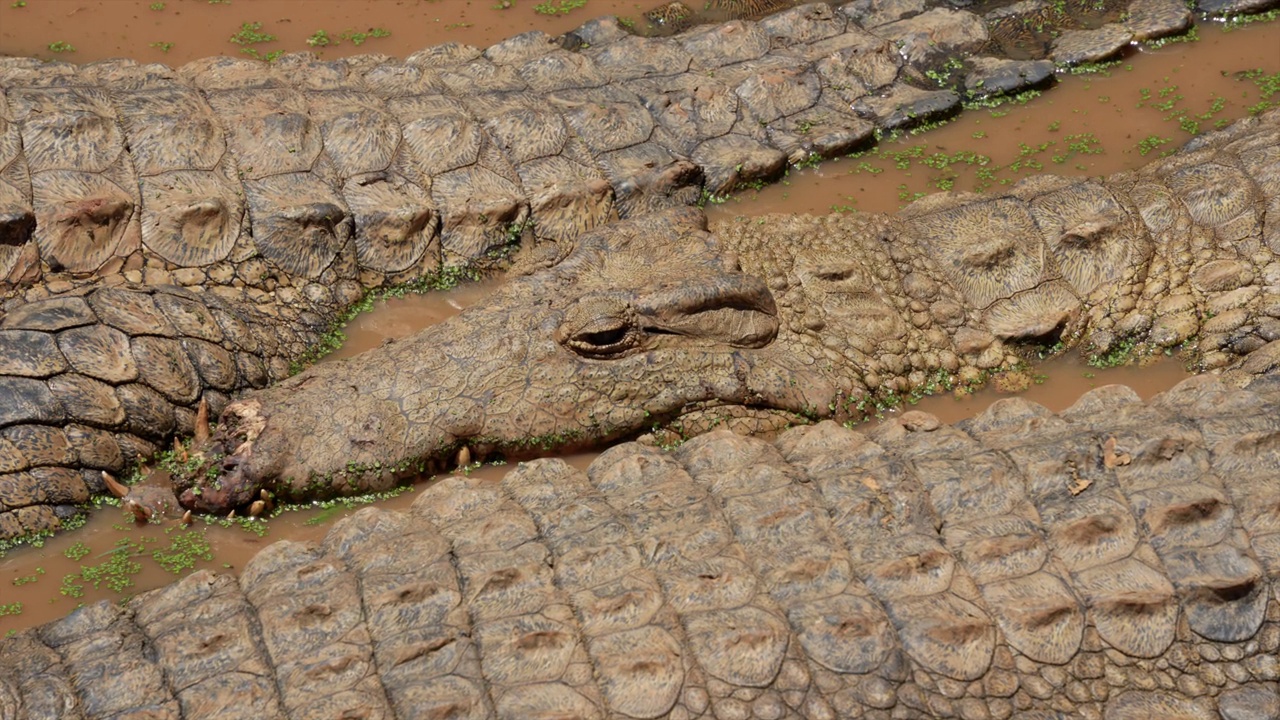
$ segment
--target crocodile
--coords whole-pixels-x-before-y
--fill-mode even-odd
[[[861,433],[830,421],[785,431],[772,442],[720,429],[667,451],[631,442],[612,447],[583,471],[555,458],[521,463],[496,482],[454,474],[425,489],[406,513],[367,507],[335,525],[321,543],[277,542],[263,549],[236,575],[202,571],[118,605],[104,601],[0,641],[0,716],[35,718],[127,717],[214,718],[340,717],[561,718],[1104,718],[1116,720],[1280,718],[1280,485],[1280,375],[1271,373],[1240,389],[1203,374],[1145,402],[1123,385],[1096,388],[1059,415],[1023,398],[1003,399],[976,417],[950,427],[917,410]]]
[[[767,216],[723,224],[713,235],[697,209],[677,209],[620,222],[568,242],[531,248],[505,283],[483,302],[419,334],[343,360],[318,364],[291,378],[228,403],[194,470],[174,478],[184,507],[223,514],[269,495],[292,502],[389,489],[460,455],[518,457],[535,452],[595,446],[665,427],[688,436],[722,423],[749,432],[775,431],[797,422],[857,418],[874,398],[904,397],[942,382],[977,382],[984,373],[1020,364],[1024,348],[1071,347],[1102,354],[1136,343],[1156,349],[1185,345],[1202,371],[1234,367],[1237,375],[1269,373],[1280,355],[1280,111],[1273,111],[1197,139],[1176,155],[1106,179],[1029,178],[1001,194],[934,194],[893,215]]]
[[[474,265],[518,236],[562,248],[611,221],[693,203],[703,194],[777,176],[790,161],[839,154],[885,130],[956,108],[958,92],[916,88],[908,81],[931,54],[970,50],[971,35],[924,32],[922,23],[985,28],[980,18],[950,10],[818,4],[792,8],[756,21],[732,21],[665,38],[633,37],[614,19],[596,20],[561,38],[530,32],[483,51],[453,44],[431,48],[402,61],[371,55],[323,63],[312,55],[289,55],[271,64],[215,57],[176,69],[116,60],[82,66],[0,57],[0,297],[0,539],[55,528],[91,495],[107,490],[101,472],[119,472],[177,435],[191,435],[201,401],[220,414],[239,393],[285,379],[340,313],[372,288],[398,286]],[[1157,2],[1132,8],[1125,26],[1134,38],[1185,29],[1189,11]],[[1020,84],[1051,76],[1052,63],[988,59]]]
[[[562,240],[620,217],[697,202],[703,194],[777,175],[790,160],[838,154],[925,110],[956,108],[956,92],[912,88],[891,34],[873,35],[843,11],[821,4],[794,8],[758,21],[719,24],[667,38],[635,38],[614,19],[598,19],[561,38],[529,32],[484,50],[452,44],[427,49],[404,60],[368,55],[329,62],[302,53],[270,63],[214,57],[176,69],[116,60],[82,66],[0,57],[0,436],[0,540],[54,528],[92,494],[106,491],[100,472],[118,472],[178,434],[191,436],[200,400],[217,415],[236,393],[286,378],[336,318],[371,289],[414,283],[474,266],[513,240]],[[1052,74],[1051,70],[1014,76],[1037,82]]]
[[[422,334],[350,360],[320,365],[233,402],[241,378],[260,386],[281,377],[326,316],[291,303],[247,306],[234,293],[92,284],[11,310],[4,320],[3,438],[0,528],[9,537],[56,526],[104,484],[100,475],[158,448],[157,433],[191,432],[198,398],[221,412],[222,426],[177,485],[184,506],[206,512],[242,511],[267,491],[279,500],[299,501],[390,488],[461,453],[508,455],[601,444],[667,424],[689,433],[722,421],[751,430],[775,430],[800,420],[852,417],[871,395],[905,395],[942,380],[975,381],[985,372],[1019,363],[1018,345],[1072,343],[1105,351],[1137,339],[1166,349],[1195,338],[1200,366],[1215,370],[1243,360],[1264,372],[1280,338],[1280,264],[1276,259],[1280,111],[1201,137],[1177,155],[1102,182],[1038,176],[998,196],[945,194],[919,200],[897,216],[779,216],[727,224],[711,235],[698,209],[670,209],[584,233],[575,240],[531,245],[512,278],[485,303]]]

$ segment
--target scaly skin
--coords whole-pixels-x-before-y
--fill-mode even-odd
[[[170,436],[193,434],[198,403],[203,399],[216,415],[238,392],[289,377],[290,363],[318,340],[333,312],[328,305],[309,302],[303,293],[291,304],[265,304],[249,289],[154,286],[102,280],[59,295],[13,307],[0,323],[0,540],[58,527],[62,520],[76,516],[91,493],[105,494],[102,471],[123,475],[137,459],[153,456]]]
[[[772,443],[720,431],[689,441],[671,454],[631,443],[611,448],[584,473],[555,458],[519,465],[499,483],[455,476],[428,487],[406,513],[367,508],[338,523],[320,544],[280,541],[262,550],[237,577],[203,571],[117,606],[103,602],[0,642],[0,716],[42,718],[149,716],[179,718],[423,717],[480,718],[899,718],[1272,718],[1280,715],[1280,600],[1280,486],[1280,376],[1272,374],[1242,391],[1201,375],[1145,403],[1121,385],[1096,389],[1058,416],[1022,398],[1002,400],[972,420],[949,427],[918,411],[861,434],[830,423],[789,430]]]
[[[279,380],[342,311],[371,289],[408,283],[484,262],[491,251],[516,241],[566,240],[618,217],[696,202],[700,194],[777,176],[790,161],[840,154],[882,129],[959,107],[956,92],[908,87],[913,72],[889,35],[874,35],[826,5],[791,10],[756,22],[726,23],[666,39],[637,39],[611,19],[594,21],[562,39],[529,32],[485,50],[454,45],[429,48],[402,61],[374,55],[326,62],[309,55],[286,56],[271,64],[214,57],[176,69],[117,60],[83,66],[0,57],[0,532],[0,541],[56,528],[90,493],[102,491],[100,471],[120,472],[178,435],[188,435],[200,400],[218,412],[241,391]],[[1037,82],[1053,75],[1051,63],[1012,64],[1039,70],[1018,82]],[[975,40],[962,34],[938,50],[970,49]],[[966,15],[960,28],[981,34],[981,23]]]
[[[524,270],[482,304],[420,334],[340,362],[324,364],[228,405],[201,470],[178,482],[184,506],[221,514],[256,499],[263,489],[289,501],[358,493],[391,486],[458,452],[520,454],[601,444],[670,424],[688,434],[724,421],[753,432],[821,418],[847,419],[876,394],[922,391],[941,377],[964,382],[1018,362],[1018,344],[1079,346],[1102,353],[1133,342],[1164,349],[1195,338],[1194,359],[1204,369],[1220,369],[1256,352],[1249,370],[1263,372],[1280,353],[1280,225],[1280,110],[1202,138],[1175,156],[1101,182],[1038,176],[1000,196],[940,195],[919,201],[896,216],[778,216],[741,221],[709,235],[697,210],[681,210],[617,224],[525,258]]]
[[[960,98],[955,92],[908,86],[913,76],[890,35],[871,34],[826,4],[787,12],[756,22],[727,23],[668,38],[638,38],[610,20],[595,21],[564,38],[529,32],[484,50],[452,44],[428,48],[402,61],[372,55],[326,62],[302,53],[270,63],[210,57],[176,69],[114,60],[80,67],[18,58],[0,59],[0,282],[0,291],[69,277],[108,276],[146,265],[197,277],[256,260],[287,285],[355,280],[369,288],[472,261],[509,242],[509,229],[531,224],[539,238],[566,239],[616,218],[696,201],[701,191],[725,192],[741,183],[776,179],[790,162],[836,156],[869,141],[874,131],[956,112]],[[932,53],[973,51],[986,36],[981,20],[967,15],[959,36]],[[1034,83],[1051,78],[1052,65],[1039,67]]]
[[[0,57],[0,293],[43,281],[103,276],[149,267],[222,282],[254,258],[286,284],[356,280],[369,288],[470,261],[509,241],[508,229],[533,222],[538,238],[564,239],[617,218],[696,200],[700,191],[725,192],[742,183],[773,180],[791,163],[837,156],[871,140],[871,134],[956,113],[960,101],[1052,82],[1054,62],[1012,62],[1004,51],[980,53],[992,34],[979,15],[921,4],[902,8],[802,6],[751,21],[724,22],[665,38],[638,38],[607,17],[558,38],[532,31],[485,49],[449,44],[425,49],[402,61],[374,55],[325,62],[310,54],[287,55],[270,64],[219,56],[172,68],[114,60],[82,66]],[[1187,30],[1192,14],[1179,0],[1133,0],[1126,20],[1115,24],[1102,47],[1085,38],[1053,61],[1065,65],[1113,54],[1133,41]],[[968,62],[960,88],[939,89],[922,71],[959,57]]]
[[[1052,79],[1054,62],[967,56],[984,48],[1004,21],[920,3],[806,5],[748,22],[727,22],[663,39],[634,38],[613,19],[593,21],[560,39],[530,32],[484,50],[453,45],[427,49],[403,61],[371,56],[323,62],[311,55],[286,56],[271,64],[215,57],[176,69],[117,60],[84,66],[0,58],[0,408],[0,540],[55,528],[88,493],[101,491],[100,470],[117,471],[185,433],[201,399],[218,412],[239,392],[282,378],[307,345],[364,292],[475,264],[515,239],[567,241],[602,224],[780,175],[787,163],[837,155],[871,140],[873,133],[957,111],[962,94],[1012,91]],[[1124,20],[1108,25],[1101,45],[1068,29],[1051,57],[1064,65],[1145,37],[1186,29],[1191,14],[1179,0],[1134,0]],[[962,87],[938,90],[920,71],[960,54],[967,57]]]

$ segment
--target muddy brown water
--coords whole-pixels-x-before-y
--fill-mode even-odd
[[[1243,74],[1259,70],[1263,78],[1280,73],[1280,23],[1262,23],[1225,33],[1214,24],[1200,27],[1198,41],[1139,51],[1102,74],[1062,77],[1058,87],[1026,103],[970,111],[943,127],[883,144],[876,151],[791,173],[781,184],[757,191],[742,191],[708,208],[712,223],[737,222],[737,216],[767,212],[894,211],[916,194],[948,187],[967,190],[1001,186],[1035,171],[1097,176],[1139,166],[1188,139],[1190,122],[1204,130],[1243,115],[1263,99],[1263,83]],[[0,0],[0,52],[84,62],[119,55],[175,64],[212,54],[234,54],[241,48],[227,40],[246,22],[262,22],[261,32],[280,36],[276,41],[251,45],[261,52],[309,49],[306,40],[322,29],[332,38],[390,28],[389,37],[366,37],[359,47],[349,38],[317,49],[326,58],[363,51],[405,55],[430,44],[454,40],[483,46],[532,27],[561,33],[600,13],[637,16],[647,5],[590,0],[589,6],[552,17],[537,13],[531,0],[498,11],[501,0],[447,1],[380,0],[366,3],[301,0],[167,0],[159,10],[132,0],[28,0],[22,8]],[[317,540],[338,520],[364,505],[354,502],[284,512],[271,520],[197,521],[189,528],[177,524],[137,526],[116,507],[94,512],[85,528],[0,556],[0,634],[57,618],[82,603],[125,597],[168,582],[191,568],[238,570],[262,545],[280,539]],[[1177,358],[1101,371],[1070,355],[1037,366],[1023,396],[1062,411],[1090,388],[1112,383],[1128,384],[1147,398],[1187,376]],[[444,293],[391,300],[347,326],[348,341],[335,357],[354,354],[448,318],[483,297],[493,285],[479,284]],[[915,406],[951,422],[971,416],[1005,394],[993,387],[969,395],[928,397]],[[378,505],[390,509],[407,507],[417,494],[411,489]],[[489,466],[472,471],[496,480],[506,468]],[[52,53],[47,46],[58,41],[75,46],[75,52]],[[568,458],[584,468],[591,454]]]
[[[142,62],[160,62],[174,66],[212,55],[310,51],[329,59],[371,52],[403,57],[426,47],[447,42],[459,42],[484,47],[533,28],[555,35],[573,30],[592,17],[610,15],[635,19],[655,5],[623,0],[417,0],[47,0],[0,0],[0,54],[22,55],[80,63],[116,57],[130,57]]]
[[[412,295],[380,301],[373,311],[360,315],[343,329],[346,339],[341,346],[325,359],[336,359],[349,357],[379,346],[387,340],[403,338],[456,315],[466,307],[481,301],[492,289],[501,283],[501,278],[496,276],[449,290],[425,295]]]

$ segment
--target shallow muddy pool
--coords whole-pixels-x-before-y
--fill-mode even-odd
[[[1280,22],[1247,26],[1228,33],[1215,24],[1202,25],[1197,40],[1141,50],[1098,74],[1062,77],[1057,87],[1024,102],[969,110],[944,127],[884,143],[872,152],[792,172],[784,183],[757,191],[741,191],[709,206],[713,227],[740,215],[767,212],[891,212],[918,194],[943,189],[995,189],[1034,172],[1100,175],[1138,166],[1182,144],[1194,130],[1205,131],[1280,97],[1268,97],[1280,84]],[[332,0],[169,0],[162,2],[123,0],[0,0],[0,52],[83,62],[120,55],[176,65],[205,55],[315,50],[325,58],[365,51],[402,56],[432,44],[454,40],[483,46],[531,27],[561,33],[605,12],[635,17],[653,4],[593,0],[585,7],[574,2],[381,0],[361,3]],[[103,598],[118,599],[167,582],[192,568],[237,569],[262,545],[278,539],[314,540],[360,504],[353,502],[286,512],[270,520],[197,521],[189,528],[177,524],[137,526],[116,507],[95,512],[84,529],[0,556],[0,634],[61,616],[79,604]],[[1041,364],[1021,380],[1027,397],[1060,411],[1090,388],[1110,383],[1128,383],[1146,398],[1186,377],[1177,359],[1101,371],[1070,355]],[[439,294],[397,299],[355,319],[345,330],[349,341],[334,357],[352,354],[443,320],[482,298],[491,286],[477,285]],[[916,406],[951,421],[970,416],[1004,395],[993,386],[970,395],[929,397]],[[404,507],[416,497],[412,489],[379,503],[385,508]],[[490,466],[473,471],[495,479],[505,468]],[[584,467],[590,454],[571,458]]]

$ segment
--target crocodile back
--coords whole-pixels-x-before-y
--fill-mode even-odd
[[[1006,400],[957,427],[915,411],[865,433],[827,423],[788,431],[773,443],[723,432],[702,436],[669,453],[628,443],[607,451],[584,473],[559,460],[540,460],[514,467],[499,484],[455,475],[427,489],[406,514],[367,508],[340,522],[319,545],[280,541],[263,550],[237,577],[202,572],[118,606],[102,603],[0,642],[0,708],[63,708],[63,717],[97,716],[148,708],[176,717],[299,717],[359,710],[371,716],[691,718],[998,717],[1214,718],[1273,717],[1280,712],[1280,604],[1275,597],[1280,496],[1273,474],[1280,465],[1280,392],[1264,381],[1255,393],[1200,376],[1146,403],[1125,387],[1101,387],[1059,415],[1021,399]]]

